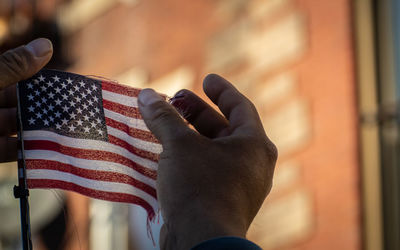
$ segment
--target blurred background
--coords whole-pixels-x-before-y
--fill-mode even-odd
[[[174,0],[0,0],[0,52],[21,45],[37,37],[46,37],[52,40],[56,52],[48,67],[89,75],[103,76],[137,88],[150,87],[171,96],[182,87],[193,90],[202,96],[202,80],[208,72],[218,73],[229,79],[255,103],[261,115],[266,132],[279,148],[279,157],[273,188],[250,229],[247,237],[266,249],[342,249],[392,250],[400,248],[400,157],[399,128],[400,69],[400,0],[200,0],[194,1]],[[35,249],[158,249],[158,234],[162,221],[151,226],[157,243],[155,247],[147,235],[145,211],[136,206],[89,199],[73,193],[43,190],[33,190],[30,198],[32,227]],[[12,196],[12,187],[16,182],[17,169],[15,163],[0,164],[0,249],[20,249],[19,214],[18,202]]]

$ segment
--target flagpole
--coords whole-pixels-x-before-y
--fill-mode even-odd
[[[26,174],[24,148],[22,134],[23,129],[22,125],[21,112],[18,84],[17,85],[17,98],[18,102],[17,115],[17,120],[18,152],[18,186],[14,186],[14,197],[20,200],[20,207],[21,229],[21,233],[23,250],[32,250],[31,231],[30,223],[29,200],[28,201],[29,192],[26,181]]]

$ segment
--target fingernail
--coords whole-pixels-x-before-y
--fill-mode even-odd
[[[36,57],[42,57],[46,55],[50,52],[52,51],[52,44],[50,40],[42,38],[40,38],[35,40],[34,40],[27,44],[25,47],[27,49]]]
[[[141,91],[138,97],[139,102],[144,105],[150,105],[158,101],[162,101],[164,99],[153,90],[151,89],[145,89]]]
[[[185,90],[181,90],[177,92],[171,99],[177,99],[182,98],[186,95],[186,91]]]
[[[186,109],[187,109],[188,105],[187,101],[186,103],[184,96],[185,98],[186,94],[184,90],[182,90],[178,92],[170,99],[170,104],[175,107],[176,110],[182,115],[184,114]]]

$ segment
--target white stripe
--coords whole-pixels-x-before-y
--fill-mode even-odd
[[[70,156],[62,154],[58,152],[43,150],[25,150],[25,159],[30,160],[50,160],[72,165],[84,169],[102,171],[125,174],[146,184],[154,188],[156,187],[156,181],[152,179],[141,174],[135,170],[124,165],[113,162],[108,162],[97,160],[90,160],[77,158]]]
[[[102,96],[104,100],[108,100],[117,103],[119,103],[126,106],[134,107],[138,107],[137,97],[132,97],[116,93],[105,90],[102,90]]]
[[[159,154],[163,151],[161,144],[146,141],[132,137],[126,133],[122,131],[109,126],[107,126],[107,132],[108,134],[116,137],[127,142],[131,145],[133,145],[138,148],[151,152],[158,154]]]
[[[129,117],[123,115],[110,110],[104,108],[104,112],[105,116],[114,120],[120,122],[129,126],[130,127],[143,130],[145,131],[149,131],[145,123],[142,119],[138,119]]]
[[[54,170],[40,169],[27,169],[27,179],[44,179],[64,181],[76,184],[80,186],[94,190],[104,191],[109,192],[114,192],[135,195],[143,199],[149,203],[153,208],[156,212],[158,208],[158,204],[156,199],[147,193],[131,185],[123,183],[112,182],[93,180],[74,175],[72,174]]]
[[[147,159],[145,159],[134,154],[123,148],[107,142],[95,140],[73,138],[57,134],[53,132],[40,130],[36,130],[32,131],[23,131],[23,137],[25,141],[34,140],[45,140],[55,142],[62,145],[75,148],[82,149],[97,150],[115,153],[122,156],[127,158],[145,167],[155,170],[157,169],[157,163]]]

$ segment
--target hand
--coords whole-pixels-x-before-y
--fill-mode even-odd
[[[17,101],[15,84],[19,81],[26,79],[38,72],[41,68],[45,66],[50,59],[53,51],[51,42],[49,40],[41,38],[33,41],[28,44],[6,52],[0,55],[0,139],[0,162],[4,162],[16,160],[17,156],[17,139],[11,136],[16,133],[16,107]]]
[[[187,90],[179,91],[171,101],[176,110],[151,89],[144,89],[139,96],[139,108],[144,120],[149,128],[161,142],[164,149],[160,157],[157,182],[158,198],[165,223],[161,231],[160,244],[162,249],[188,249],[207,239],[223,236],[236,236],[244,238],[251,223],[271,188],[274,168],[277,157],[277,148],[266,136],[258,114],[253,104],[227,81],[216,75],[208,75],[204,81],[204,91],[222,112],[224,117],[193,93]],[[197,131],[188,127],[178,112],[194,127]]]

